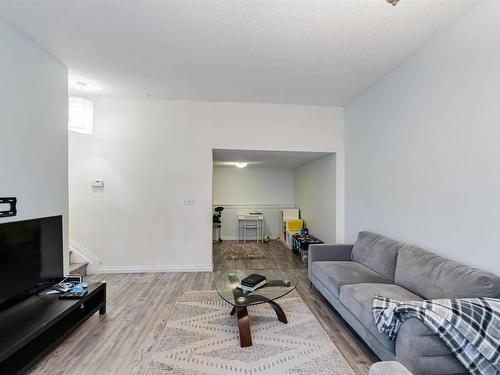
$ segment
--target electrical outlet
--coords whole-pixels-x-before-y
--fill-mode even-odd
[[[184,199],[184,206],[194,206],[195,204],[195,203],[194,199]]]

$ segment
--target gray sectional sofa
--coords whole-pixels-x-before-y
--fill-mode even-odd
[[[403,323],[396,340],[392,341],[377,331],[372,312],[372,298],[377,295],[402,301],[443,298],[490,297],[500,298],[500,278],[493,274],[469,267],[429,252],[415,246],[405,244],[371,232],[360,232],[355,245],[311,245],[309,249],[308,270],[310,281],[323,295],[375,353],[383,360],[397,360],[416,375],[459,374],[467,374],[466,370],[437,336],[421,322],[415,318],[410,318]]]

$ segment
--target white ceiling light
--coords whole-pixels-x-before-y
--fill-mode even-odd
[[[259,162],[251,161],[253,162],[244,162],[224,161],[220,161],[214,160],[214,165],[227,166],[237,167],[240,168],[244,168],[250,164],[254,165],[255,164],[259,164]]]

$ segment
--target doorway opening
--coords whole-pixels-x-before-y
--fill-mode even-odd
[[[272,151],[213,149],[212,199],[213,219],[213,257],[215,270],[240,269],[282,269],[305,268],[307,264],[307,248],[310,243],[335,243],[336,237],[336,153],[325,152]]]

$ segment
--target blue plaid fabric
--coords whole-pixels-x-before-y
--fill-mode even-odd
[[[403,302],[397,301],[375,295],[372,308],[375,321],[379,331],[387,336],[391,341],[395,339],[402,323],[407,319],[413,317],[419,319],[437,335],[471,374],[486,375],[500,375],[500,299],[487,298],[445,299]]]

